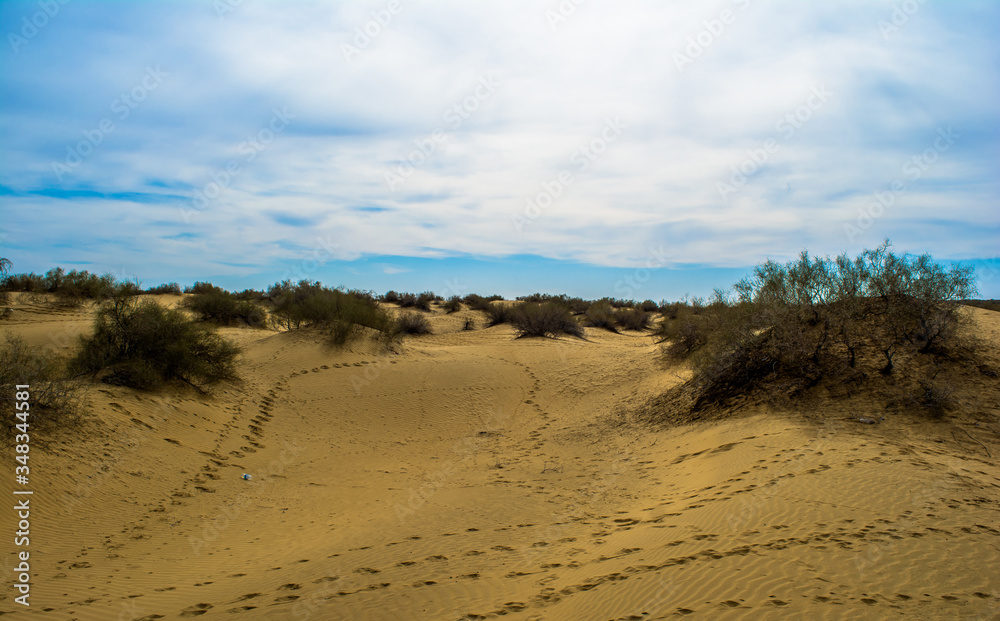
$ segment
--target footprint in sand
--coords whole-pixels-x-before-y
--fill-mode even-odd
[[[205,603],[199,603],[184,609],[179,616],[184,617],[188,617],[199,616],[207,613],[209,609],[215,607],[211,604]]]

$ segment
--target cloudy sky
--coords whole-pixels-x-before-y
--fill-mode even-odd
[[[55,265],[140,278],[147,285],[208,279],[229,287],[262,287],[284,276],[364,288],[519,294],[536,290],[655,299],[707,294],[768,257],[788,260],[804,249],[820,254],[854,253],[890,237],[897,249],[978,266],[983,296],[1000,298],[1000,46],[997,41],[1000,6],[994,2],[764,2],[757,0],[686,2],[568,0],[312,2],[239,1],[134,2],[0,1],[0,30],[5,38],[0,65],[0,250],[19,271],[43,272]]]

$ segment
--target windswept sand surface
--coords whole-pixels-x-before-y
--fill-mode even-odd
[[[431,317],[436,335],[408,339],[397,354],[363,342],[345,350],[330,350],[308,334],[226,329],[244,348],[241,385],[218,388],[210,398],[182,390],[153,395],[96,385],[87,396],[94,422],[31,454],[33,587],[30,612],[13,603],[14,590],[4,587],[0,610],[12,617],[91,620],[214,619],[458,619],[635,620],[660,619],[994,619],[1000,614],[1000,444],[994,428],[899,416],[873,427],[852,421],[844,410],[768,413],[678,428],[650,429],[608,424],[605,417],[622,405],[637,404],[683,379],[683,372],[661,367],[651,337],[587,329],[588,340],[515,339],[507,326],[460,332],[463,314]],[[40,348],[88,329],[89,314],[23,304],[6,326]],[[976,316],[998,344],[996,315],[982,311]],[[3,511],[4,540],[16,529],[11,510]],[[13,556],[5,554],[5,583],[12,583]]]

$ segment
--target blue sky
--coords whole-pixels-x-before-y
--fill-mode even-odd
[[[140,278],[145,284],[209,280],[228,287],[263,287],[281,277],[299,275],[353,288],[516,294],[543,291],[656,299],[708,294],[733,282],[765,258],[791,259],[804,249],[820,254],[854,253],[890,237],[896,249],[979,266],[982,296],[1000,298],[1000,51],[995,32],[1000,6],[993,2],[678,2],[581,0],[462,2],[279,2],[226,0],[190,2],[43,1],[0,3],[0,254],[14,261],[14,270],[43,272],[55,265]]]

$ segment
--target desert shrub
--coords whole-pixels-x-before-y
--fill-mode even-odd
[[[415,308],[420,310],[431,311],[431,303],[435,301],[436,295],[432,292],[424,292],[418,295],[410,293],[405,293],[399,294],[398,301],[399,306],[403,308]]]
[[[461,298],[458,296],[451,296],[441,307],[448,313],[453,313],[461,310]]]
[[[463,330],[466,331],[475,330],[475,320],[471,318],[465,318],[463,325]]]
[[[107,273],[99,276],[90,273],[85,270],[81,271],[72,270],[63,277],[60,287],[56,292],[60,297],[74,299],[105,300],[111,298],[115,293],[124,287],[135,294],[139,291],[139,283],[126,281],[122,282],[117,281],[113,274]]]
[[[637,308],[648,313],[653,313],[659,311],[659,305],[655,302],[653,300],[647,299],[637,305],[636,308]]]
[[[263,308],[252,302],[239,299],[236,295],[220,290],[216,292],[196,294],[184,301],[184,306],[190,309],[201,321],[209,321],[222,325],[229,325],[235,322],[241,322],[249,326],[261,328],[267,325],[267,313]]]
[[[353,292],[327,288],[316,282],[304,280],[294,285],[288,280],[271,287],[267,295],[273,302],[272,316],[276,325],[283,328],[315,327],[327,331],[333,344],[342,345],[362,334],[366,328],[388,335],[394,332],[395,323],[385,310],[381,308],[372,296],[363,296]]]
[[[632,308],[628,309],[617,309],[614,313],[614,320],[616,325],[622,329],[639,331],[648,329],[650,326],[650,316],[648,312],[638,308]]]
[[[518,337],[532,337],[553,336],[562,333],[578,336],[583,336],[583,330],[565,306],[552,302],[537,303],[533,302],[522,302],[510,308],[509,322],[518,330]]]
[[[566,307],[575,315],[580,315],[584,314],[591,304],[591,302],[578,297],[566,298]]]
[[[416,297],[415,307],[421,310],[427,311],[431,311],[431,303],[437,301],[438,296],[432,292],[423,292]]]
[[[81,337],[80,350],[71,362],[71,369],[77,373],[93,374],[106,383],[152,390],[165,381],[178,380],[198,386],[236,377],[235,360],[240,349],[219,336],[212,328],[190,321],[180,310],[164,308],[152,300],[142,300],[133,295],[119,293],[101,307],[97,314],[92,335]]]
[[[22,292],[41,293],[45,292],[45,287],[43,277],[32,272],[24,274],[4,274],[2,284],[3,290],[14,292]]]
[[[145,293],[149,294],[160,295],[168,294],[179,295],[183,292],[179,284],[175,282],[161,284],[147,289],[146,289]]]
[[[464,302],[473,310],[477,310],[486,312],[492,305],[491,300],[482,296],[475,294],[469,294],[464,298]]]
[[[717,403],[761,386],[766,381],[779,381],[793,393],[818,383],[824,377],[847,377],[864,375],[863,364],[886,375],[893,373],[899,357],[945,350],[956,340],[959,301],[975,291],[972,268],[956,267],[946,269],[927,256],[894,255],[888,241],[873,250],[866,250],[853,260],[844,254],[835,259],[811,257],[804,251],[797,261],[780,264],[771,260],[756,267],[753,274],[733,287],[738,297],[731,301],[718,294],[710,305],[696,304],[663,329],[677,340],[667,348],[677,356],[689,354],[696,370],[693,381],[699,390],[698,404]]]
[[[427,334],[431,333],[431,327],[425,315],[414,312],[406,312],[399,315],[396,320],[396,332],[406,334]]]
[[[385,293],[381,298],[383,302],[388,303],[396,303],[399,299],[399,295],[396,291],[390,290]]]
[[[490,327],[510,322],[512,316],[514,311],[514,307],[507,304],[488,303],[484,310],[487,316],[487,325]]]
[[[194,284],[185,288],[183,293],[194,294],[203,294],[225,292],[222,288],[206,282],[195,282]]]
[[[677,319],[681,311],[686,305],[681,302],[666,302],[665,300],[660,302],[659,308],[658,310],[665,319],[672,320]]]
[[[76,384],[64,378],[60,363],[50,356],[38,353],[26,345],[22,339],[8,333],[0,349],[0,426],[0,442],[10,443],[19,431],[15,425],[23,422],[17,418],[16,385],[29,385],[29,413],[27,419],[29,433],[35,434],[76,422],[80,417],[79,390]]]
[[[592,327],[603,328],[616,333],[618,332],[615,319],[615,309],[607,299],[598,301],[592,303],[584,314],[584,319],[585,325]]]
[[[995,311],[1000,311],[1000,300],[993,299],[985,300],[976,300],[964,299],[959,302],[964,305]]]
[[[238,300],[252,302],[263,302],[266,298],[266,293],[263,291],[251,289],[245,289],[245,290],[232,294]]]
[[[98,300],[107,299],[113,295],[116,290],[126,284],[117,281],[112,274],[96,275],[85,270],[81,271],[73,270],[69,272],[57,267],[49,270],[43,277],[33,273],[6,275],[0,283],[0,289],[8,291],[19,291],[33,293],[56,293],[56,303],[65,306],[77,306],[85,300]],[[129,287],[138,287],[137,283],[128,283]]]

